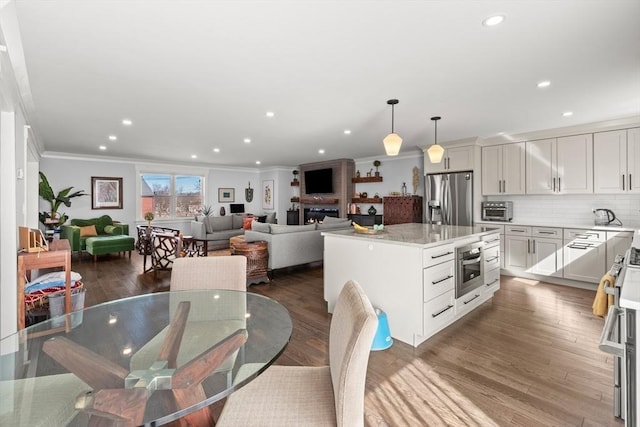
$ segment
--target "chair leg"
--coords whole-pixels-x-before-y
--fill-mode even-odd
[[[97,255],[94,254],[93,257],[93,261],[95,265],[97,262]]]

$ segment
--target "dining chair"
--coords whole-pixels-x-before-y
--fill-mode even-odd
[[[330,326],[329,341],[329,366],[313,367],[289,366],[271,366],[255,379],[230,395],[215,426],[219,427],[240,426],[322,426],[355,427],[364,425],[364,395],[366,374],[370,349],[377,327],[377,316],[365,293],[357,282],[349,281],[344,286],[337,300]]]

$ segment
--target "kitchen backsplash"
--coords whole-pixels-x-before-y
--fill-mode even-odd
[[[593,208],[604,208],[611,209],[626,227],[640,228],[640,195],[635,195],[585,195],[539,196],[534,195],[518,196],[495,196],[483,198],[481,200],[498,201],[512,201],[514,206],[514,215],[513,222],[547,225],[593,225],[594,219]]]

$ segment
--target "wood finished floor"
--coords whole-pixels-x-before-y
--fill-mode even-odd
[[[612,358],[598,350],[598,342],[604,321],[593,316],[590,309],[595,292],[503,276],[502,287],[491,300],[415,349],[398,341],[388,350],[371,353],[366,383],[365,424],[371,426],[624,426],[612,414]],[[323,273],[321,265],[278,271],[270,284],[254,285],[248,290],[268,296],[282,303],[291,313],[294,327],[291,342],[276,363],[286,365],[323,365],[328,363],[327,348],[330,318],[323,297]],[[80,261],[73,255],[73,270],[81,274],[87,291],[86,306],[114,299],[147,293],[168,290],[170,272],[160,272],[155,281],[152,274],[142,275],[142,258],[134,253],[131,260],[125,257],[103,256],[95,265],[88,257]]]

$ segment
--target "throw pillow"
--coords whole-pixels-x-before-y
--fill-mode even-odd
[[[347,218],[339,218],[327,216],[326,215],[322,221],[324,223],[343,223],[350,222],[351,220]]]
[[[98,235],[96,229],[95,225],[91,225],[89,226],[84,226],[80,227],[80,237],[87,237],[96,236]]]
[[[257,216],[257,221],[261,223],[266,223],[266,220],[267,216],[265,215],[261,215],[263,216]]]
[[[271,234],[279,234],[292,233],[304,231],[314,231],[316,227],[316,224],[300,225],[282,225],[270,224]]]
[[[250,229],[254,231],[266,233],[270,233],[271,229],[270,230],[270,225],[265,223],[261,223],[257,221],[254,221],[251,225]]]
[[[206,233],[213,233],[214,230],[213,230],[211,222],[211,217],[207,216],[203,218],[202,217],[202,222],[205,226],[205,229]]]
[[[270,212],[272,213],[268,213],[266,216],[265,222],[270,224],[274,224],[277,223],[276,220],[276,212]]]
[[[250,230],[252,229],[252,225],[254,221],[255,218],[251,217],[245,217],[247,218],[243,218],[243,224],[242,228],[245,230]]]

